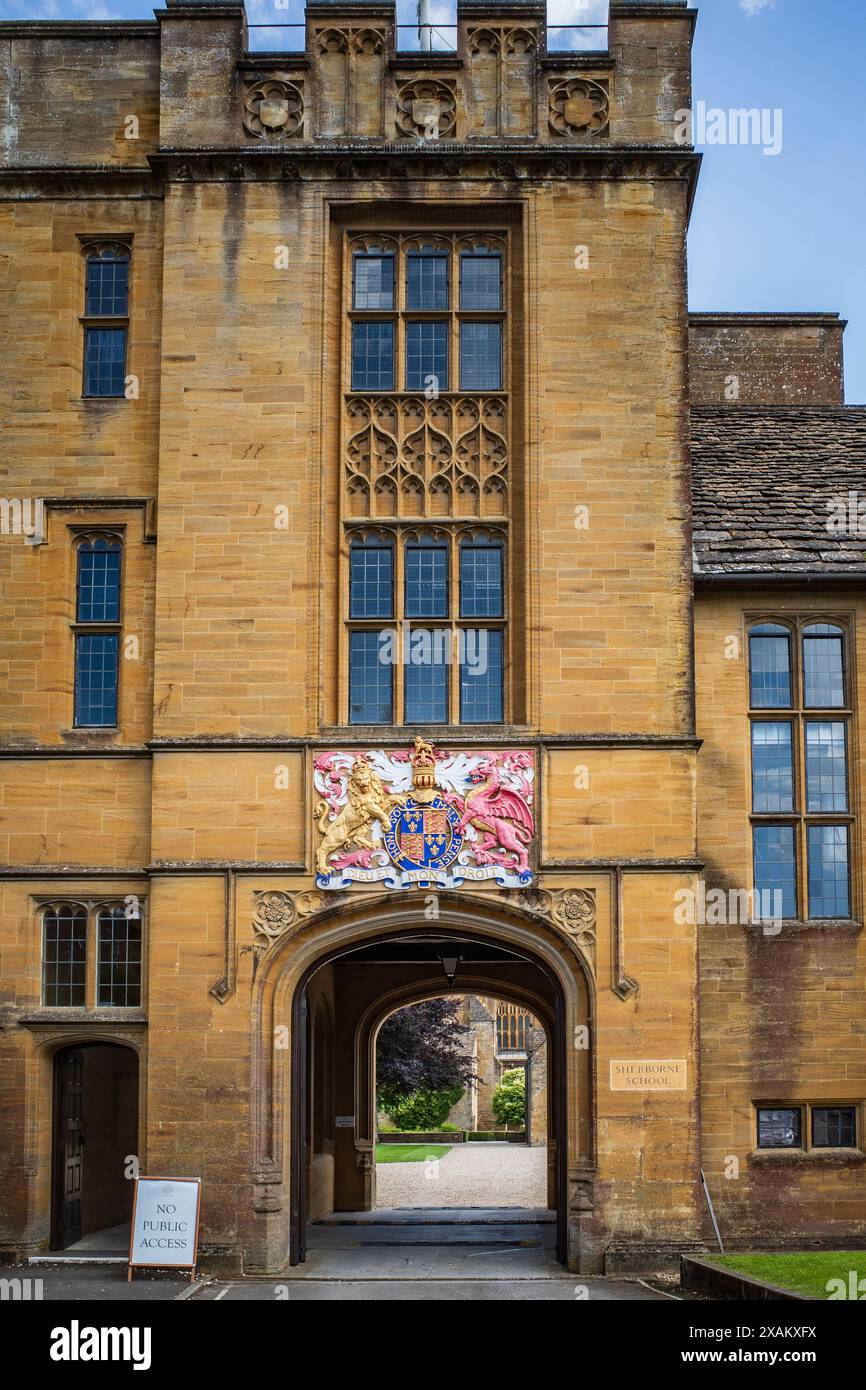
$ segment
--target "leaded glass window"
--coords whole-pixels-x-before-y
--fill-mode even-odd
[[[776,1109],[760,1108],[757,1113],[758,1129],[758,1148],[802,1148],[802,1110],[798,1107]]]
[[[390,618],[393,614],[394,548],[389,544],[353,544],[350,551],[350,618]]]
[[[849,775],[851,712],[847,707],[845,630],[838,624],[793,616],[784,622],[763,621],[750,627],[748,636],[752,755],[751,766],[755,890],[763,886],[781,891],[785,916],[817,920],[848,919],[853,915],[851,850],[853,843]],[[765,709],[790,709],[789,718],[771,721],[756,712]],[[835,710],[834,716],[816,716],[815,710]]]
[[[762,624],[751,629],[749,639],[751,702],[752,708],[789,708],[792,702],[791,663],[791,646],[789,629],[777,624]]]
[[[856,1106],[815,1106],[811,1107],[812,1131],[812,1146],[816,1148],[855,1148],[857,1144],[857,1129]]]
[[[504,722],[506,685],[502,538],[484,528],[453,534],[420,528],[404,538],[397,527],[392,531],[366,530],[351,543],[349,553],[349,721],[355,723],[439,724]],[[385,617],[393,620],[388,628],[380,625]]]
[[[387,635],[375,630],[355,630],[350,633],[349,683],[350,723],[390,724],[393,720],[393,664],[389,660]]]
[[[815,919],[849,918],[850,911],[848,844],[848,825],[812,825],[807,826],[808,856],[808,916]]]
[[[447,617],[449,613],[449,548],[443,545],[429,545],[407,544],[405,548],[405,616],[411,618]]]
[[[83,377],[82,393],[87,398],[125,398],[129,302],[129,253],[126,247],[107,245],[92,250],[86,257],[85,282]]]
[[[446,253],[412,252],[407,255],[406,307],[410,310],[440,310],[449,308],[449,258]]]
[[[359,310],[388,310],[394,308],[394,254],[355,253],[353,260],[353,308]]]
[[[394,386],[394,323],[389,321],[364,321],[354,323],[352,327],[352,389],[359,391],[391,391]]]
[[[74,690],[74,723],[76,727],[114,727],[118,721],[119,649],[121,608],[121,570],[122,548],[119,538],[97,536],[82,539],[77,548],[77,564]]]
[[[406,390],[443,392],[449,389],[449,354],[448,350],[449,324],[443,320],[410,321],[406,325]]]
[[[465,320],[460,323],[460,390],[465,391],[499,391],[502,387],[502,323],[471,320]]]
[[[502,289],[501,284],[502,266],[501,257],[497,254],[481,253],[462,253],[460,259],[460,307],[464,310],[499,310],[502,306]]]
[[[138,1007],[141,1001],[141,977],[142,955],[141,920],[127,915],[123,906],[100,910],[97,919],[97,1006]]]
[[[844,660],[843,653],[843,633],[838,627],[827,624],[813,624],[803,631],[803,659],[804,705],[810,708],[841,708],[845,706]]]
[[[464,543],[460,549],[460,613],[463,618],[498,617],[503,616],[503,592],[502,547],[498,546]]]
[[[87,913],[83,907],[60,905],[45,909],[43,917],[42,1003],[47,1006],[84,1006],[86,1001],[86,967]]]
[[[776,905],[780,905],[782,918],[794,918],[797,911],[797,893],[794,827],[790,825],[755,825],[753,829],[754,845],[754,877],[756,898],[761,907],[761,916],[772,917],[776,915]]]
[[[752,757],[753,811],[758,812],[771,812],[792,810],[794,804],[793,771],[792,726],[789,721],[777,722],[753,722],[752,727]]]

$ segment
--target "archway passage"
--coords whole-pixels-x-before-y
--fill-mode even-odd
[[[61,1049],[54,1057],[54,1101],[51,1250],[81,1249],[122,1252],[128,1245],[128,1229],[131,1218],[133,1187],[127,1173],[129,1158],[138,1152],[138,1057],[134,1050],[120,1044],[104,1043],[81,1043]]]
[[[557,974],[533,949],[518,947],[487,932],[427,925],[376,934],[362,944],[333,947],[307,969],[296,988],[293,1005],[292,1132],[292,1220],[290,1257],[293,1264],[305,1261],[308,1249],[319,1248],[318,1232],[330,1223],[356,1222],[360,1236],[385,1219],[377,1208],[375,1148],[377,1129],[375,1058],[377,1034],[384,1020],[400,1007],[444,995],[483,995],[513,1004],[537,1020],[546,1036],[548,1060],[546,1219],[555,1218],[555,1249],[559,1263],[568,1263],[567,1197],[568,1105],[565,996]],[[414,1215],[407,1210],[390,1214],[402,1226],[399,1243],[404,1244]],[[496,1190],[489,1191],[487,1220],[495,1219],[498,1206]],[[502,1222],[517,1222],[520,1213],[502,1208]],[[378,1229],[375,1244],[388,1243]],[[423,1218],[429,1233],[430,1213]]]

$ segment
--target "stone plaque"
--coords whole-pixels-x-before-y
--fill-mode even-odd
[[[610,1060],[610,1090],[615,1091],[682,1091],[687,1089],[687,1059],[635,1059],[631,1060]]]

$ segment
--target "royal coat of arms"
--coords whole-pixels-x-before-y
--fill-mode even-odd
[[[324,889],[346,888],[353,882],[374,882],[394,889],[415,884],[455,887],[466,881],[492,879],[501,887],[519,887],[531,883],[530,850],[534,835],[534,754],[522,749],[471,752],[436,750],[430,742],[416,737],[414,751],[344,750],[319,755],[314,761],[314,783],[321,798],[315,810],[321,840],[317,852],[317,885]]]

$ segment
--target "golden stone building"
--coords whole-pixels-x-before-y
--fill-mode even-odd
[[[577,1271],[662,1269],[710,1239],[701,1168],[728,1243],[860,1245],[866,1238],[862,770],[864,670],[863,411],[841,406],[841,323],[834,315],[687,317],[685,239],[700,157],[680,142],[695,13],[682,3],[613,3],[605,51],[547,52],[543,7],[518,0],[460,2],[456,52],[399,52],[390,3],[310,3],[303,52],[250,54],[243,6],[231,0],[172,0],[149,22],[0,25],[3,274],[2,1003],[0,1246],[20,1256],[62,1247],[129,1214],[130,1172],[202,1177],[203,1256],[240,1270],[275,1272],[304,1257],[308,1217],[374,1202],[374,1036],[395,1006],[451,990],[508,1000],[539,1019],[547,1035],[549,1188],[561,1260]]]

